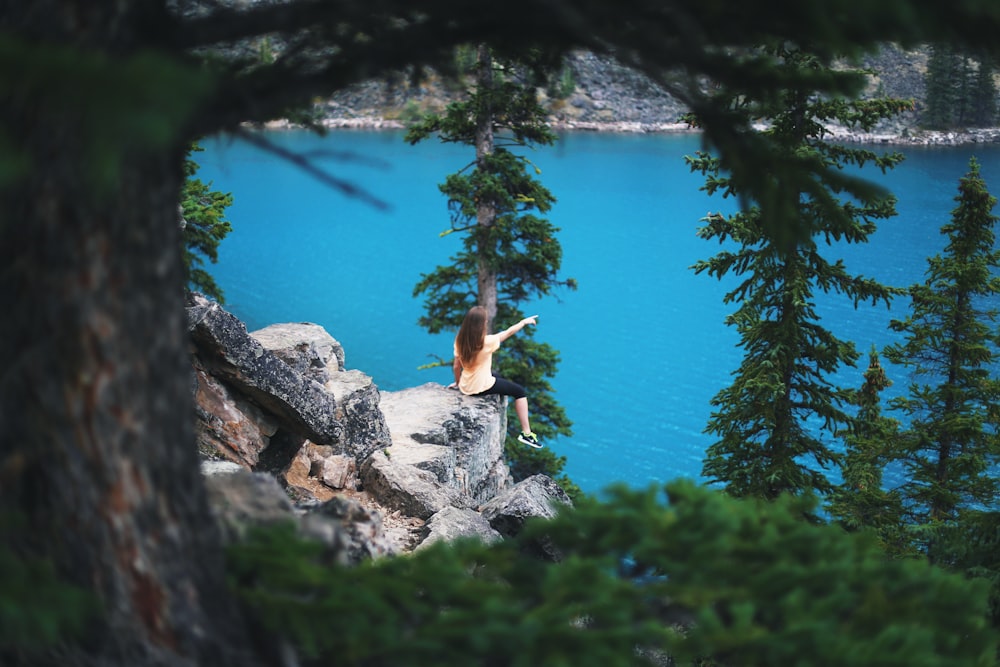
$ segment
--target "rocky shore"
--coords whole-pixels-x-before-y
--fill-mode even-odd
[[[567,83],[562,91],[540,90],[540,101],[549,113],[549,121],[554,130],[569,132],[666,133],[695,132],[682,119],[686,107],[643,74],[622,66],[609,58],[581,52],[568,56],[563,77]],[[925,49],[905,51],[887,44],[879,53],[867,58],[862,65],[874,71],[866,95],[880,94],[914,100],[914,109],[869,133],[853,132],[841,127],[830,127],[830,138],[836,141],[873,144],[935,146],[995,143],[1000,142],[1000,128],[976,128],[959,131],[939,132],[922,130],[920,117],[925,93],[923,79],[927,57]],[[317,109],[322,125],[330,129],[399,130],[424,113],[441,111],[462,92],[433,75],[418,85],[412,85],[407,81],[375,81],[353,86],[318,104]],[[278,121],[267,125],[271,129],[291,127],[287,122]]]

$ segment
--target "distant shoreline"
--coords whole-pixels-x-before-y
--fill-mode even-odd
[[[848,131],[841,128],[833,128],[828,138],[835,141],[864,144],[919,146],[952,146],[1000,143],[1000,128],[974,128],[950,131],[936,131],[922,130],[906,134],[874,133],[861,133]],[[555,131],[636,134],[691,134],[700,132],[684,123],[596,122],[574,121],[556,121],[549,124]],[[396,120],[373,117],[329,118],[322,122],[323,127],[333,130],[339,129],[362,130],[406,130],[406,124]],[[295,129],[302,127],[284,120],[264,123],[266,129]]]

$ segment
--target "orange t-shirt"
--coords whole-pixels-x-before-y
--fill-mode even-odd
[[[477,354],[476,358],[471,366],[467,366],[463,363],[458,387],[462,393],[467,395],[478,394],[492,387],[495,383],[495,379],[492,374],[492,355],[500,346],[500,336],[496,334],[485,335],[483,347]],[[457,340],[454,346],[454,356],[459,359]]]

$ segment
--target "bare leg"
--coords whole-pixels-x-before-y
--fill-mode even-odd
[[[530,428],[528,412],[528,402],[526,397],[516,398],[514,402],[515,411],[520,423],[522,432],[531,433]]]

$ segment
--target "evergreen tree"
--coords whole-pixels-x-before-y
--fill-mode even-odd
[[[1000,511],[963,510],[959,521],[934,532],[935,550],[939,557],[939,562],[950,570],[972,579],[981,579],[989,585],[989,618],[995,631],[1000,629]]]
[[[952,50],[942,45],[936,45],[932,47],[926,75],[926,110],[924,116],[924,122],[931,129],[944,129],[952,127],[954,122],[954,109],[957,97],[954,83],[957,77],[956,57]]]
[[[839,458],[822,434],[831,435],[851,421],[843,408],[847,393],[831,384],[828,376],[844,365],[854,365],[858,355],[853,345],[822,326],[814,304],[815,291],[839,293],[855,302],[888,303],[894,291],[874,280],[849,273],[841,260],[828,260],[820,246],[835,242],[864,243],[876,227],[876,221],[895,215],[894,197],[859,187],[852,180],[828,175],[826,181],[810,184],[777,182],[772,210],[782,211],[787,220],[796,219],[797,234],[768,227],[761,206],[749,205],[733,216],[711,215],[697,234],[707,240],[729,241],[736,246],[695,264],[693,270],[720,278],[733,274],[740,283],[725,295],[725,302],[739,304],[726,323],[737,328],[745,355],[732,384],[715,395],[707,431],[719,438],[707,451],[703,474],[713,481],[722,482],[729,494],[772,499],[782,493],[827,492],[832,488],[823,471]],[[903,159],[899,154],[880,155],[868,150],[835,145],[825,141],[827,121],[868,129],[908,105],[898,100],[855,101],[817,98],[801,91],[789,90],[767,99],[736,98],[734,108],[751,118],[767,118],[771,126],[762,134],[779,155],[836,169],[873,163],[884,171]],[[688,160],[692,170],[708,175],[704,191],[746,196],[721,170],[718,160],[702,153]],[[806,69],[822,76],[827,67],[806,51],[779,44],[768,50],[785,70]],[[819,426],[819,434],[809,422],[814,419]]]
[[[392,665],[398,667],[497,665],[604,667],[675,665],[910,667],[987,667],[993,664],[997,641],[986,622],[986,585],[914,559],[887,560],[869,537],[800,521],[801,514],[814,511],[803,499],[784,498],[772,503],[734,499],[689,482],[673,482],[662,490],[611,489],[604,503],[588,498],[549,521],[531,520],[520,534],[490,546],[474,541],[432,545],[405,558],[383,559],[354,568],[330,565],[321,545],[302,542],[291,529],[256,534],[230,551],[229,569],[236,589],[259,626],[297,648],[304,667]],[[558,563],[533,558],[539,539],[564,556]]]
[[[931,130],[941,130],[953,127],[956,120],[955,108],[959,98],[956,83],[959,77],[958,58],[952,47],[941,44],[931,46],[925,78],[925,107],[922,117],[923,124]]]
[[[929,258],[925,282],[910,286],[911,312],[904,320],[893,320],[890,328],[904,335],[904,341],[886,347],[886,358],[911,370],[912,378],[906,395],[892,400],[890,404],[904,415],[909,425],[896,442],[891,458],[904,465],[907,480],[901,487],[908,513],[908,521],[919,533],[918,539],[933,561],[941,557],[934,547],[934,532],[959,520],[963,511],[994,505],[998,489],[994,466],[1000,461],[1000,383],[994,368],[998,350],[997,311],[991,298],[1000,293],[1000,252],[995,247],[994,228],[998,219],[992,212],[996,203],[980,174],[978,162],[972,158],[967,175],[961,178],[951,221],[940,229],[948,240],[944,254]]]
[[[189,288],[199,291],[220,302],[224,303],[223,292],[211,275],[203,268],[205,260],[215,263],[218,258],[218,246],[233,228],[224,217],[226,208],[232,204],[233,199],[231,194],[211,190],[211,183],[207,184],[194,177],[199,167],[190,157],[190,152],[185,162],[185,181],[181,194],[182,236],[184,244],[183,257]],[[190,151],[197,152],[203,150],[195,144]]]
[[[885,550],[892,555],[901,555],[908,552],[907,541],[903,532],[902,505],[898,492],[884,488],[883,473],[889,443],[897,436],[899,425],[897,420],[881,415],[881,393],[892,384],[880,362],[878,353],[873,349],[869,356],[869,364],[864,374],[864,383],[852,401],[859,409],[843,437],[845,448],[842,482],[831,494],[828,511],[840,524],[850,531],[870,529],[877,535]]]
[[[973,54],[967,47],[950,44],[935,44],[931,48],[927,69],[924,77],[926,94],[922,123],[931,130],[943,130],[973,126],[992,126],[996,120],[997,108],[997,90],[994,78],[994,59],[987,50]]]
[[[442,141],[466,144],[475,148],[475,160],[462,171],[449,175],[439,189],[447,196],[452,216],[450,232],[464,233],[462,250],[446,265],[422,276],[413,293],[425,298],[426,313],[419,323],[433,333],[457,329],[468,309],[477,304],[485,307],[496,327],[525,317],[522,308],[528,300],[547,294],[558,285],[575,286],[575,282],[558,278],[563,251],[556,237],[558,229],[540,215],[549,211],[556,198],[528,171],[533,165],[515,149],[550,145],[555,141],[536,96],[530,69],[509,60],[495,58],[489,48],[482,44],[477,51],[474,86],[466,100],[450,104],[442,116],[432,115],[410,127],[405,139],[413,144],[436,134]],[[571,422],[553,396],[549,379],[557,374],[558,352],[548,344],[535,341],[533,329],[525,329],[499,350],[495,369],[503,376],[526,387],[530,392],[532,428],[542,439],[571,434]],[[516,480],[541,471],[556,477],[566,462],[547,449],[528,452],[513,444],[507,448]],[[514,443],[518,421],[510,418],[508,443]],[[575,491],[575,487],[563,477],[567,490]]]
[[[994,77],[995,73],[995,59],[989,52],[983,52],[978,59],[978,63],[971,88],[970,113],[970,120],[973,125],[983,127],[989,127],[994,126],[997,118],[997,88]]]

